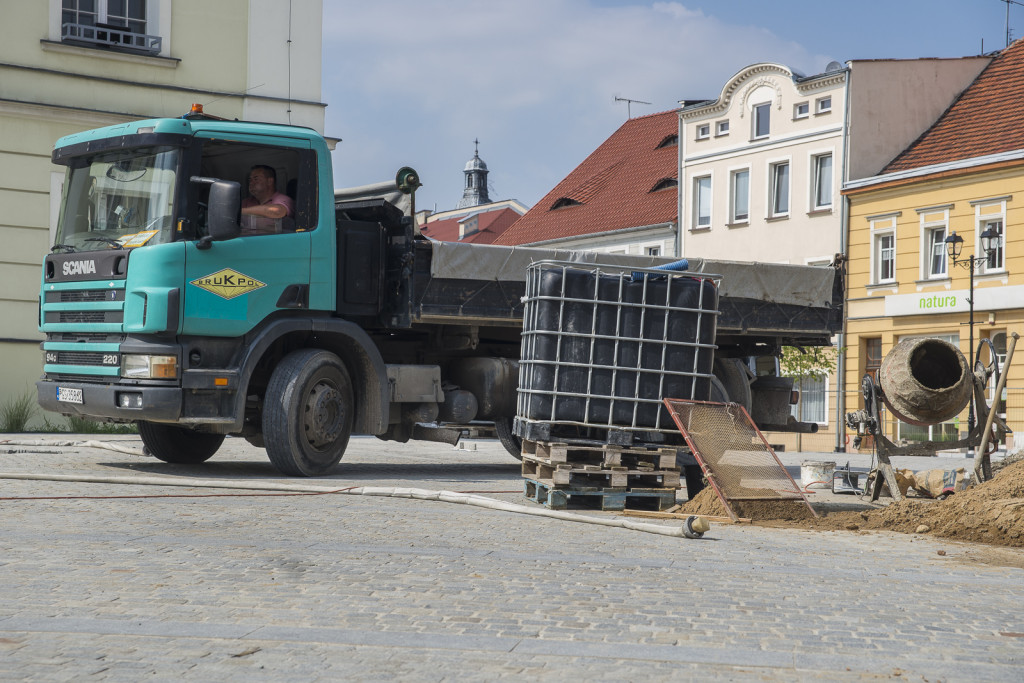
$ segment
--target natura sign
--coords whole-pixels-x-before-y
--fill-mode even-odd
[[[939,293],[919,293],[885,296],[885,315],[889,317],[948,313],[969,312],[969,290],[946,290]],[[1015,308],[1024,306],[1024,286],[1000,286],[1000,287],[975,288],[975,311]]]

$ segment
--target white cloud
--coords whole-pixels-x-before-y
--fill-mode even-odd
[[[477,136],[500,198],[515,197],[532,204],[626,120],[625,105],[612,102],[615,95],[651,102],[652,106],[632,105],[634,116],[673,108],[680,99],[716,98],[725,80],[745,65],[762,61],[778,61],[810,73],[823,68],[825,61],[756,27],[730,26],[674,1],[601,8],[586,0],[520,0],[510,3],[469,0],[426,0],[415,3],[342,1],[326,0],[324,18],[324,85],[328,133],[343,138],[336,161],[340,184],[355,185],[387,177],[402,164],[416,165],[425,182],[420,205],[437,203],[439,209],[452,208],[461,196],[461,168],[472,153],[472,140]]]

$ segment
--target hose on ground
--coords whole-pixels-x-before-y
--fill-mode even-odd
[[[705,518],[689,516],[680,527],[646,523],[616,518],[604,518],[545,508],[535,508],[477,495],[451,491],[401,487],[358,487],[343,489],[314,485],[271,482],[254,483],[188,478],[154,477],[129,477],[24,473],[0,473],[0,479],[154,486],[173,486],[199,488],[212,488],[345,494],[426,500],[469,505],[493,510],[620,528],[673,537],[700,538],[711,527]]]
[[[92,440],[79,441],[39,439],[33,440],[18,439],[14,440],[0,440],[0,445],[7,446],[30,446],[91,448],[109,450],[126,454],[141,456],[145,455],[142,449],[124,445],[117,442]]]

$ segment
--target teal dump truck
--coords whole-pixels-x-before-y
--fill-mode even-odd
[[[491,430],[513,454],[519,454],[520,438],[515,425],[526,265],[546,258],[593,261],[594,254],[436,243],[419,237],[410,214],[387,197],[335,193],[328,146],[317,132],[302,127],[221,120],[195,111],[181,118],[146,120],[74,134],[58,140],[52,159],[67,168],[56,242],[43,265],[39,306],[45,374],[37,384],[39,404],[48,411],[108,421],[136,423],[147,450],[168,463],[195,464],[213,457],[227,434],[240,436],[263,448],[279,471],[296,476],[320,475],[337,465],[353,433],[401,441],[420,439],[454,443],[467,428]],[[826,345],[841,321],[842,293],[836,269],[737,265],[720,262],[700,266],[724,271],[715,366],[717,397],[757,402],[737,358],[775,354],[782,343]],[[277,191],[289,197],[292,211],[254,227],[242,208],[245,182],[254,167],[273,170]],[[413,169],[401,169],[390,189],[411,196],[419,182]],[[656,266],[657,259],[616,259],[629,267]]]

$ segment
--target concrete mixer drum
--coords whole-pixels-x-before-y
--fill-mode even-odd
[[[908,423],[924,426],[938,424],[953,419],[966,407],[972,396],[973,384],[967,361],[959,349],[951,343],[935,338],[917,338],[900,341],[883,359],[878,375],[883,401],[896,417]]]

